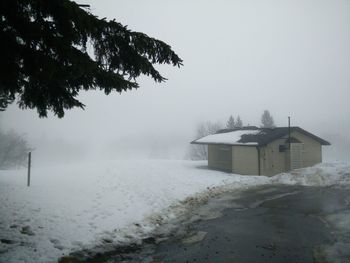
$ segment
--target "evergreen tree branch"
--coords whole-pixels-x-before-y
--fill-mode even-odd
[[[48,111],[52,111],[59,117],[63,117],[66,110],[76,107],[84,108],[84,104],[77,99],[79,91],[99,88],[107,94],[113,91],[120,92],[140,87],[135,80],[140,76],[144,75],[152,77],[157,83],[167,80],[154,68],[154,64],[169,64],[180,67],[183,62],[168,44],[150,37],[143,33],[132,31],[114,20],[110,21],[100,19],[74,2],[67,0],[3,0],[0,4],[0,105],[0,109],[5,109],[17,96],[19,107],[37,109],[40,117],[46,117]],[[89,55],[86,49],[90,42],[94,53]]]

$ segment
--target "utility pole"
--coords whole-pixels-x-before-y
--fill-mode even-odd
[[[27,184],[28,188],[30,185],[30,179],[31,165],[31,152],[29,152],[28,155],[28,171]]]

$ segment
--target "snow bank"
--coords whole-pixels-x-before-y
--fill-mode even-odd
[[[350,165],[341,163],[323,164],[310,168],[295,171],[291,174],[282,174],[272,177],[235,175],[206,169],[206,162],[150,160],[138,161],[115,161],[69,165],[46,168],[32,168],[32,187],[26,187],[26,170],[8,171],[0,171],[0,262],[56,262],[59,257],[74,251],[93,247],[99,244],[116,243],[146,236],[159,224],[177,216],[182,209],[206,200],[210,196],[237,189],[245,189],[256,186],[268,184],[330,185],[341,184],[350,184]]]
[[[301,169],[296,170],[291,173],[283,173],[275,176],[271,178],[271,183],[276,183],[293,185],[314,186],[321,186],[344,185],[350,185],[350,163],[335,162],[333,163],[323,163],[312,167]]]

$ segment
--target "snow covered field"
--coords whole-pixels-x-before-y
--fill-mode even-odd
[[[116,243],[144,237],[157,226],[156,216],[165,220],[174,218],[182,204],[189,200],[202,200],[213,194],[229,190],[242,189],[265,184],[296,184],[313,186],[340,185],[350,185],[350,164],[342,163],[323,164],[289,173],[277,175],[273,177],[235,175],[206,169],[206,162],[151,160],[131,161],[108,161],[32,169],[32,186],[26,187],[26,170],[0,171],[0,262],[56,262],[59,257],[73,251],[93,247],[104,242]]]

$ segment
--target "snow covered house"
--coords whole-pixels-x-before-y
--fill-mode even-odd
[[[208,167],[239,174],[256,175],[267,175],[269,176],[299,168],[311,166],[322,162],[322,145],[330,145],[330,143],[307,131],[299,127],[290,127],[260,128],[253,126],[236,129],[226,129],[218,131],[216,134],[209,135],[191,142],[193,144],[201,144],[208,145]]]

